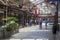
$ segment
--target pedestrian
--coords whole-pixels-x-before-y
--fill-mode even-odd
[[[35,21],[35,26],[36,24],[36,19]]]
[[[32,24],[33,20],[31,18],[29,22],[30,26],[32,26]]]
[[[45,24],[46,30],[47,28],[47,22],[46,20]]]
[[[57,32],[57,24],[53,24],[53,29],[52,30],[53,34],[56,34]]]
[[[40,21],[40,29],[42,29],[42,21]]]

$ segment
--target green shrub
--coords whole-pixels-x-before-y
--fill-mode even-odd
[[[12,31],[16,29],[17,25],[16,21],[19,21],[15,18],[17,17],[9,17],[5,18],[7,20],[7,23],[4,24],[6,25],[4,25],[6,29],[6,31]]]
[[[13,21],[11,20],[15,21],[19,21],[15,18],[17,17],[9,17],[10,19],[9,20]]]
[[[8,24],[6,27],[6,31],[14,31],[16,29],[17,25],[17,23],[10,23],[12,24]]]

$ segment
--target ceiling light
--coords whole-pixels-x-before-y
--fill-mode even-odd
[[[30,0],[32,2],[35,0]]]

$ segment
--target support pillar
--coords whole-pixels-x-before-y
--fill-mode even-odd
[[[54,19],[53,30],[53,34],[57,34],[56,33],[58,26],[58,1],[56,5],[56,10]]]

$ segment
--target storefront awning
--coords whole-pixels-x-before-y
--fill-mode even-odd
[[[15,2],[11,0],[9,0],[8,3],[8,5],[13,6],[19,7],[19,3],[17,2]]]
[[[0,0],[0,4],[2,4],[6,5],[6,1]]]

